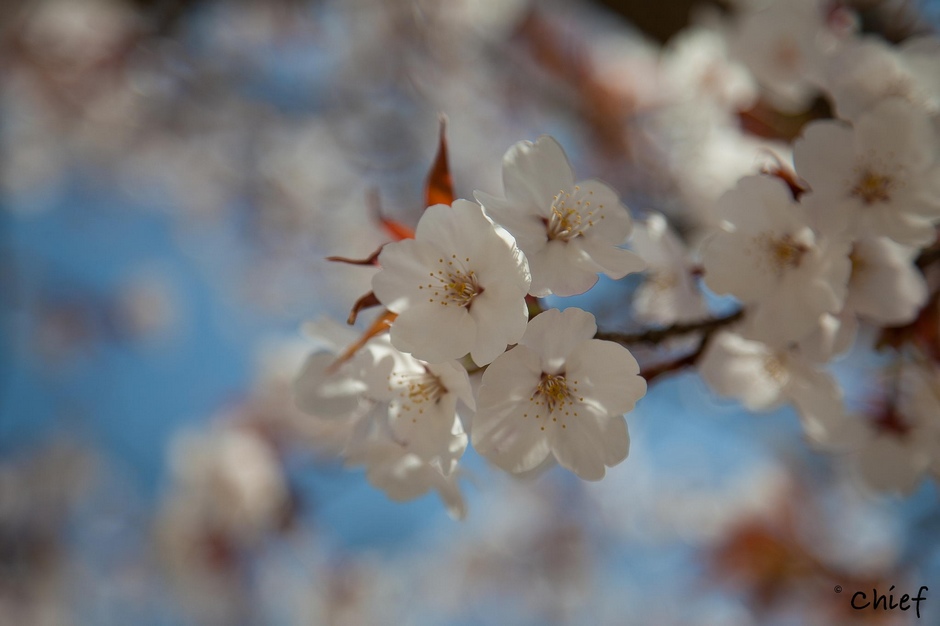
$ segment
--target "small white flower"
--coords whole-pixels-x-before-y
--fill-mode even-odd
[[[745,12],[740,18],[731,35],[731,48],[739,60],[747,65],[764,88],[768,97],[773,105],[786,112],[797,112],[807,109],[816,93],[824,55],[837,43],[837,37],[827,26],[822,8],[817,0],[777,0],[768,7]]]
[[[523,473],[538,467],[552,454],[561,465],[586,480],[600,480],[605,474],[605,468],[620,463],[627,455],[630,443],[624,416],[646,392],[646,381],[639,375],[639,365],[627,349],[615,343],[593,339],[597,327],[592,314],[570,307],[564,311],[548,310],[531,321],[518,346],[496,359],[484,373],[472,429],[472,439],[475,449],[505,471]]]
[[[531,294],[540,297],[552,294],[566,296],[584,293],[596,283],[599,272],[615,279],[643,269],[644,263],[636,254],[617,246],[625,242],[631,231],[633,221],[614,190],[599,181],[589,180],[575,184],[574,175],[562,148],[552,137],[542,135],[534,144],[525,140],[510,148],[503,160],[504,199],[477,191],[474,196],[484,206],[486,213],[510,232],[527,258],[532,275]]]
[[[686,99],[694,101],[699,105],[711,103],[726,111],[746,110],[752,106],[758,95],[757,84],[748,69],[739,62],[730,58],[726,39],[721,33],[711,29],[693,26],[682,31],[670,40],[662,55],[661,68],[673,99]]]
[[[940,457],[940,379],[936,370],[915,365],[908,365],[900,372],[898,406],[884,406],[872,416],[857,417],[849,423],[851,428],[841,437],[846,442],[839,449],[848,448],[847,455],[854,462],[857,473],[864,483],[874,490],[909,494]]]
[[[388,335],[380,335],[370,340],[349,360],[337,365],[335,354],[328,352],[313,353],[306,361],[294,384],[295,400],[299,408],[313,417],[347,422],[350,439],[355,439],[357,429],[362,436],[372,425],[357,423],[377,421],[388,424],[388,435],[411,452],[428,459],[441,455],[450,445],[452,436],[464,434],[457,413],[458,399],[473,410],[474,400],[467,371],[455,361],[431,364],[420,361],[390,345]]]
[[[365,465],[367,479],[371,484],[385,492],[393,501],[407,501],[420,497],[432,489],[436,490],[447,508],[449,516],[460,520],[466,515],[466,507],[457,482],[457,462],[467,447],[467,436],[461,431],[451,438],[445,454],[429,460],[411,451],[409,446],[381,438],[371,438],[358,443],[347,452],[347,463]]]
[[[458,399],[472,410],[475,406],[467,371],[455,361],[427,365],[409,357],[404,363],[389,374],[387,388],[390,393],[389,410],[389,421],[394,438],[400,443],[407,445],[409,451],[427,460],[440,455],[451,445],[453,437],[465,437],[457,412]]]
[[[902,245],[883,237],[867,237],[856,241],[850,255],[852,271],[848,286],[845,308],[865,319],[883,326],[894,326],[908,323],[916,317],[928,297],[928,289],[922,273],[912,263],[919,250]]]
[[[488,364],[523,334],[528,315],[524,298],[529,287],[530,279],[525,259],[508,234],[489,221],[478,204],[456,199],[453,206],[437,205],[427,208],[417,226],[415,238],[386,245],[378,259],[382,269],[373,278],[373,291],[382,304],[398,315],[391,328],[391,341],[395,347],[422,360],[435,363],[463,357],[469,353],[477,365]]]
[[[725,227],[704,244],[702,255],[706,285],[718,294],[732,294],[748,307],[746,332],[753,338],[778,346],[800,339],[812,331],[822,314],[838,312],[842,307],[850,272],[849,243],[818,236],[810,226],[804,208],[794,201],[786,184],[778,178],[763,176],[742,178],[737,187],[720,198],[719,207],[726,221]]]
[[[382,394],[393,371],[403,368],[406,356],[391,346],[387,335],[380,335],[367,342],[352,358],[338,363],[339,349],[326,349],[312,353],[305,361],[293,384],[295,404],[303,412],[318,418],[355,421],[371,411]]]
[[[794,146],[794,160],[798,174],[809,183],[812,191],[804,200],[823,232],[846,232],[850,236],[886,236],[901,244],[921,246],[932,242],[935,236],[933,223],[940,215],[940,170],[937,165],[937,139],[926,115],[902,99],[884,100],[857,119],[853,128],[840,122],[828,120],[811,123]]]
[[[824,444],[834,437],[845,417],[841,390],[831,375],[820,369],[818,364],[806,357],[798,346],[775,349],[761,342],[749,340],[733,332],[723,330],[712,337],[698,365],[699,373],[712,389],[721,396],[736,398],[750,411],[768,411],[790,402],[795,405],[808,438],[815,443]]]
[[[691,273],[687,250],[684,244],[670,228],[664,217],[658,213],[651,213],[645,221],[639,224],[633,236],[632,247],[648,264],[646,279],[634,293],[633,304],[637,319],[644,322],[663,324],[703,319],[707,313],[707,308],[701,291]]]
[[[912,105],[930,116],[940,112],[940,40],[935,37],[921,37],[909,39],[898,46],[894,46],[877,37],[867,37],[852,42],[839,49],[827,65],[823,88],[830,94],[834,107],[840,118],[852,121],[884,99],[898,97],[907,101]]]
[[[172,493],[172,502],[182,502],[201,522],[205,528],[213,528],[237,541],[247,544],[259,540],[265,532],[275,527],[288,499],[288,490],[280,463],[272,446],[250,430],[226,427],[204,432],[185,432],[174,440],[170,452],[170,461],[175,487]]]
[[[432,364],[425,363],[395,349],[386,334],[371,338],[352,358],[337,365],[334,352],[320,352],[309,356],[294,385],[296,403],[317,423],[313,429],[331,440],[331,447],[350,464],[364,464],[370,482],[396,500],[412,499],[433,488],[438,490],[452,515],[460,517],[464,514],[463,501],[456,483],[457,463],[469,442],[457,412],[458,399],[472,410],[474,400],[467,371],[454,361]]]

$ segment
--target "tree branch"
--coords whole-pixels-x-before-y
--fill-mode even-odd
[[[678,323],[662,328],[651,329],[636,333],[598,332],[594,338],[616,342],[624,346],[637,345],[658,345],[668,339],[698,332],[704,333],[706,337],[715,331],[738,321],[743,317],[744,313],[742,309],[723,317],[711,318],[694,322]]]

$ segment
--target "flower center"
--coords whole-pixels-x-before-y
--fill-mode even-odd
[[[793,269],[799,267],[803,257],[809,249],[806,245],[796,241],[791,234],[785,234],[781,236],[764,235],[762,243],[771,266],[778,275],[789,269]]]
[[[880,174],[869,169],[865,169],[862,173],[855,185],[850,191],[850,195],[859,199],[866,205],[871,205],[877,202],[887,202],[891,200],[890,192],[895,183],[891,177]]]
[[[409,411],[413,408],[417,408],[419,413],[424,413],[424,405],[438,403],[444,395],[448,393],[448,389],[444,386],[440,378],[426,368],[424,372],[393,373],[390,377],[389,391],[397,387],[399,391],[399,397],[404,401],[401,408],[405,411]],[[398,381],[393,380],[397,377]]]
[[[764,356],[762,365],[765,372],[772,380],[779,384],[783,384],[788,379],[788,373],[786,365],[781,358],[773,354]]]
[[[407,383],[407,394],[410,400],[415,403],[430,402],[438,402],[448,391],[439,378],[427,371],[427,373],[418,375],[415,379]]]
[[[564,374],[552,375],[543,372],[539,383],[535,395],[543,399],[549,411],[552,412],[558,407],[562,405],[572,395],[569,390],[567,381]]]
[[[438,259],[443,269],[429,272],[429,277],[433,280],[425,285],[419,285],[419,289],[429,291],[428,301],[432,303],[437,302],[443,306],[448,306],[452,304],[469,309],[475,297],[482,293],[484,289],[479,283],[474,271],[461,268],[462,263],[458,263],[456,255],[452,255],[452,260]],[[466,257],[466,262],[470,263],[470,258]]]
[[[551,209],[552,214],[549,219],[542,218],[546,228],[546,233],[549,240],[560,240],[566,242],[583,234],[585,230],[593,226],[595,210],[591,206],[591,200],[573,198],[571,193],[562,190],[555,195]],[[574,190],[577,194],[580,190],[580,186],[575,186]],[[588,196],[593,195],[593,191],[587,191]],[[604,208],[600,204],[599,209]]]
[[[473,299],[483,291],[477,281],[473,271],[466,274],[459,272],[448,275],[448,281],[445,285],[447,292],[447,296],[451,301],[459,306],[469,307]]]

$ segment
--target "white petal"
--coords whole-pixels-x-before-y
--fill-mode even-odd
[[[645,261],[632,251],[620,248],[599,240],[579,237],[570,241],[568,245],[580,248],[584,254],[592,271],[603,273],[613,279],[618,280],[631,273],[643,271],[646,267]]]
[[[532,276],[531,294],[540,297],[553,293],[560,296],[571,296],[586,292],[597,282],[598,276],[593,268],[585,268],[585,253],[577,247],[560,240],[549,241],[543,249],[529,257],[529,264]]]
[[[545,224],[542,217],[537,212],[521,210],[518,204],[475,190],[474,195],[478,202],[483,205],[487,215],[511,233],[519,246],[526,254],[539,250],[548,240]]]
[[[566,364],[567,378],[578,385],[579,393],[588,402],[607,415],[621,415],[633,409],[637,401],[645,395],[647,388],[646,380],[639,376],[640,369],[635,357],[624,347],[613,342],[590,339],[578,346],[572,353]]]
[[[591,179],[579,182],[568,204],[581,202],[579,210],[582,217],[582,225],[591,224],[583,233],[587,236],[617,246],[624,243],[632,230],[632,220],[628,211],[621,203],[617,192],[601,181]]]
[[[748,340],[729,332],[719,332],[710,341],[698,365],[700,375],[718,395],[740,399],[747,409],[755,411],[768,410],[781,404],[783,389],[789,379],[789,373],[771,351],[762,343]]]
[[[524,298],[525,292],[516,286],[504,282],[490,285],[472,301],[470,313],[477,325],[477,339],[471,350],[471,358],[479,366],[486,365],[506,350],[507,345],[517,343],[525,331],[528,318],[528,310]]]
[[[406,395],[401,399],[391,402],[389,409],[390,425],[398,441],[406,446],[413,453],[426,460],[430,460],[436,456],[446,455],[456,426],[460,429],[457,434],[462,435],[462,428],[456,416],[456,397],[452,394],[446,394],[437,401],[415,403]]]
[[[551,451],[548,441],[540,421],[536,419],[529,399],[536,388],[541,372],[537,356],[525,346],[518,346],[512,350],[498,357],[487,369],[483,376],[483,382],[478,395],[477,408],[471,435],[474,447],[479,453],[504,470],[514,473],[528,472],[542,464]]]
[[[843,123],[832,120],[823,120],[810,123],[804,131],[802,137],[796,140],[793,147],[793,156],[796,172],[809,183],[814,193],[831,196],[839,195],[845,192],[845,181],[850,180],[856,163],[854,138],[852,129]]]
[[[433,363],[464,357],[475,346],[477,330],[475,323],[466,308],[453,305],[444,306],[436,302],[417,305],[406,310],[393,322],[390,332],[392,344],[401,351],[410,353],[416,358]]]
[[[525,333],[520,341],[521,345],[527,346],[539,354],[543,371],[553,374],[557,373],[571,353],[580,345],[594,337],[597,330],[596,321],[592,314],[577,308],[571,307],[563,311],[551,309],[540,314],[529,322]]]
[[[896,243],[884,237],[856,240],[853,255],[859,259],[851,278],[846,306],[861,316],[880,324],[897,325],[909,322],[916,316],[927,297],[927,286],[921,273],[912,263],[914,249]]]
[[[554,196],[561,190],[570,190],[574,185],[573,173],[563,149],[551,136],[543,135],[534,144],[527,141],[518,142],[505,154],[503,161],[503,176],[505,195],[508,199],[520,204],[525,213],[534,212],[544,217],[549,217]]]
[[[877,155],[884,155],[908,176],[925,171],[936,159],[936,146],[930,121],[924,113],[902,99],[891,98],[883,101],[858,118],[855,124],[856,140],[859,154],[873,153]]]
[[[372,278],[372,289],[379,301],[386,307],[395,312],[401,312],[409,307],[426,300],[427,294],[428,273],[434,265],[440,252],[425,243],[414,240],[404,240],[399,242],[389,243],[383,249],[378,259],[382,269]]]
[[[627,457],[629,450],[629,437],[625,420],[621,416],[607,417],[598,417],[587,412],[580,412],[579,418],[567,420],[565,429],[555,428],[552,432],[551,440],[552,450],[560,465],[573,472],[584,480],[601,480],[605,475],[606,467],[618,464]]]
[[[451,206],[441,204],[426,208],[417,225],[415,235],[416,240],[432,244],[449,258],[452,253],[462,257],[477,251],[484,251],[494,240],[494,226],[486,218],[479,204],[458,198]]]
[[[363,407],[364,399],[363,395],[367,388],[364,382],[350,375],[346,368],[332,373],[331,369],[336,360],[336,355],[326,352],[311,354],[305,362],[293,385],[295,403],[303,412],[322,417],[347,417],[357,413]]]
[[[761,253],[746,235],[719,231],[703,244],[702,253],[702,263],[705,271],[704,281],[710,290],[720,295],[731,294],[746,303],[758,301],[772,291],[775,283],[775,277],[768,273],[764,263],[755,262],[752,254]]]

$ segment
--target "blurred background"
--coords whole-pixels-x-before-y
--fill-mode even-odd
[[[345,319],[353,302],[369,289],[373,269],[327,262],[326,255],[363,258],[388,239],[367,200],[374,191],[386,216],[413,226],[423,210],[423,184],[438,145],[439,115],[446,114],[450,167],[458,197],[471,198],[474,188],[499,193],[502,155],[514,142],[549,132],[564,145],[580,178],[599,177],[618,189],[630,208],[670,214],[679,229],[696,222],[693,193],[676,181],[699,156],[701,121],[682,126],[660,110],[662,45],[694,21],[722,20],[742,2],[455,0],[270,0],[263,2],[160,0],[8,0],[0,4],[0,613],[2,625],[315,624],[940,624],[940,508],[935,484],[924,484],[908,497],[876,496],[860,488],[845,464],[808,450],[792,408],[755,417],[733,402],[717,402],[693,373],[661,378],[629,418],[632,454],[600,483],[587,484],[557,469],[529,482],[507,478],[468,451],[463,486],[470,514],[454,523],[436,496],[396,504],[324,450],[291,403],[290,382],[311,347],[299,330],[306,319]],[[853,2],[863,25],[895,41],[940,24],[938,2]],[[606,328],[633,329],[628,299],[639,280],[627,280],[566,303],[591,308]],[[919,622],[911,611],[852,611],[848,591],[885,592],[893,585],[896,596],[930,586]],[[836,368],[844,386],[862,385],[875,359],[859,349]],[[787,140],[799,119],[780,115],[761,140]]]

